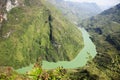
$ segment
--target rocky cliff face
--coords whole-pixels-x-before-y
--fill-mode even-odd
[[[0,0],[0,13],[3,13],[6,8],[6,6],[7,0]]]
[[[46,3],[45,0],[17,0],[19,1],[14,0],[10,0],[6,1],[0,0],[2,3],[0,4],[5,6],[2,6],[0,12],[1,10],[2,16],[0,17],[3,17],[3,15],[7,14],[7,20],[3,20],[2,23],[0,31],[1,35],[0,40],[0,65],[3,66],[12,66],[16,68],[20,68],[19,67],[28,65],[35,62],[38,57],[42,57],[43,60],[52,61],[67,60],[71,60],[76,57],[76,56],[82,48],[83,46],[83,42],[81,33],[77,28],[76,26],[72,24],[68,21],[51,5]]]
[[[1,21],[0,22],[4,21],[1,19],[5,19],[6,21],[7,15],[6,16],[7,13],[8,12],[13,8],[17,6],[18,6],[18,1],[16,0],[0,0],[0,11]]]

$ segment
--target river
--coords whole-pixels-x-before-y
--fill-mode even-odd
[[[53,62],[43,61],[42,66],[43,69],[54,69],[61,66],[66,69],[75,69],[76,68],[85,66],[87,62],[89,59],[88,57],[92,56],[90,57],[94,58],[97,53],[96,48],[94,44],[89,37],[89,35],[85,29],[83,28],[79,28],[81,27],[77,28],[82,32],[82,34],[84,42],[84,48],[80,51],[76,57],[76,58],[71,61],[63,61]],[[22,73],[24,73],[32,69],[33,65],[31,64],[30,66],[22,68],[17,70],[17,72]]]

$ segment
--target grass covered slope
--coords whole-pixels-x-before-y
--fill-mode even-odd
[[[114,7],[107,10],[96,16],[82,22],[81,25],[81,26],[85,27],[88,32],[90,33],[91,37],[91,38],[95,44],[97,48],[98,53],[94,60],[94,64],[96,65],[98,70],[100,70],[106,74],[110,79],[114,80],[119,80],[120,76],[120,15],[119,17],[120,13],[120,4],[119,4],[115,6]],[[91,70],[93,70],[93,67],[91,67]],[[108,80],[109,80],[109,79],[105,79]]]
[[[35,62],[37,58],[41,56],[43,60],[53,61],[66,60],[70,60],[76,57],[76,56],[82,48],[83,46],[83,41],[81,32],[77,29],[77,27],[72,24],[65,19],[63,17],[53,6],[49,6],[49,8],[46,7],[44,1],[44,0],[23,0],[18,2],[21,4],[18,7],[14,8],[9,12],[8,13],[8,20],[2,23],[0,39],[0,65],[3,66],[12,66],[16,68],[20,68],[19,67],[28,65],[31,63]]]

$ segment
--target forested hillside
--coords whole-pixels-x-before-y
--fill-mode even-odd
[[[114,80],[118,80],[120,76],[120,55],[119,57],[120,53],[120,4],[119,4],[115,6],[107,10],[106,10],[100,14],[96,16],[92,17],[89,19],[85,20],[82,22],[81,22],[80,26],[84,27],[90,34],[91,36],[92,41],[94,42],[97,48],[98,53],[94,60],[94,62],[98,67],[98,69],[102,70],[107,76]]]
[[[41,56],[43,60],[52,61],[67,60],[71,60],[76,57],[76,56],[82,48],[83,46],[83,42],[81,33],[77,28],[77,27],[68,21],[62,16],[60,12],[56,10],[54,6],[48,5],[46,7],[46,4],[44,0],[17,0],[19,1],[14,0],[10,0],[5,2],[2,0],[0,0],[1,4],[1,15],[0,40],[0,65],[3,66],[12,66],[15,68],[17,68],[28,65],[35,62],[37,58]],[[8,6],[8,8],[6,7],[4,6]]]

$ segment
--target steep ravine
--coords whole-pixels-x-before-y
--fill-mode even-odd
[[[89,57],[90,57],[94,58],[96,54],[97,54],[95,45],[94,45],[89,37],[89,35],[84,28],[79,28],[81,27],[77,28],[82,32],[82,34],[84,42],[84,47],[75,58],[71,61],[62,61],[54,62],[42,61],[42,68],[45,69],[49,70],[52,69],[56,69],[56,68],[61,66],[66,69],[74,69],[78,68],[83,67],[87,64],[87,61],[89,61]],[[33,67],[32,63],[30,66],[22,68],[17,70],[17,72],[22,73],[22,74],[27,72],[33,68]]]

